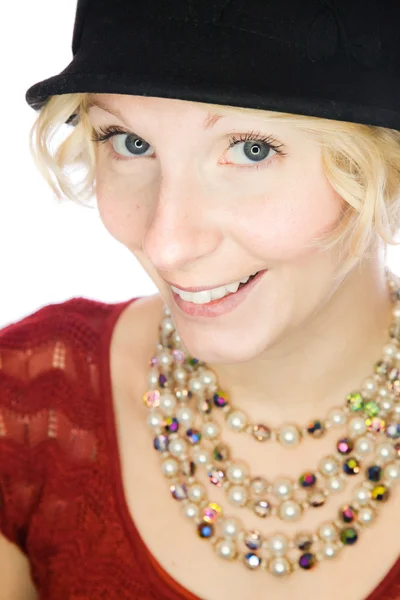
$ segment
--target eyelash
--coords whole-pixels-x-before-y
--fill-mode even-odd
[[[237,138],[234,134],[229,139],[229,147],[233,147],[239,143],[248,141],[261,142],[266,144],[279,155],[284,156],[287,154],[281,149],[282,145],[272,137],[267,135],[263,135],[257,131],[252,131],[244,134],[240,134]],[[91,140],[95,143],[105,143],[112,137],[118,135],[131,135],[138,137],[132,132],[130,132],[118,126],[101,126],[97,131],[94,127]],[[251,170],[256,170],[267,167],[269,161],[265,160],[261,165],[243,166],[244,165],[235,168]],[[120,156],[112,147],[111,153],[114,160],[131,160],[128,158]]]

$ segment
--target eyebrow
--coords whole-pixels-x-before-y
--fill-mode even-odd
[[[121,120],[128,127],[124,120],[122,113],[117,109],[112,110],[108,107],[107,103],[97,98],[95,99],[91,99],[88,105],[88,111],[92,106],[97,106],[103,110],[115,116]],[[206,131],[210,129],[219,121],[225,117],[219,114],[208,113],[203,123],[203,129]]]

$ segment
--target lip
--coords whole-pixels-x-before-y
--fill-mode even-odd
[[[241,279],[237,279],[229,283],[228,283],[210,286],[190,287],[183,287],[175,284],[167,280],[163,280],[169,285],[186,292],[191,292],[191,293],[210,290],[213,289],[220,287],[225,287],[240,280]],[[241,277],[244,278],[245,276]]]
[[[219,317],[232,311],[243,302],[246,298],[257,285],[268,271],[268,269],[263,269],[251,281],[241,288],[235,293],[229,294],[223,298],[206,304],[195,304],[184,300],[172,290],[171,290],[174,302],[183,313],[195,317]]]

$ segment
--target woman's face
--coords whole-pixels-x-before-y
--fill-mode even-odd
[[[110,111],[121,113],[119,118],[94,105],[88,112],[94,129],[116,126],[130,134],[118,134],[97,146],[97,198],[100,215],[109,233],[133,253],[153,280],[170,309],[181,338],[190,352],[205,361],[225,364],[248,361],[304,325],[330,298],[339,284],[335,277],[338,267],[337,250],[332,254],[310,247],[312,240],[333,228],[342,213],[342,200],[333,190],[324,173],[320,149],[316,141],[293,125],[279,120],[266,121],[240,112],[205,122],[208,112],[207,105],[173,99],[99,94],[96,100],[106,102]],[[269,270],[238,307],[216,318],[187,316],[176,306],[167,280],[181,287],[216,287],[239,280],[262,269]],[[229,147],[232,136],[240,141],[236,146]]]

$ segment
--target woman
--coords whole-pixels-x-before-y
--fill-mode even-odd
[[[96,194],[100,215],[108,231],[134,254],[160,290],[157,294],[113,305],[80,298],[43,308],[0,331],[0,453],[1,599],[34,598],[57,600],[144,599],[306,599],[386,600],[400,598],[399,490],[400,470],[400,289],[385,263],[387,245],[396,243],[400,201],[400,88],[397,26],[400,8],[393,2],[279,2],[152,2],[152,6],[130,1],[78,1],[73,43],[74,61],[61,73],[29,88],[26,101],[39,112],[32,137],[35,161],[57,196],[80,201]],[[67,121],[70,133],[53,155],[49,148],[51,136]],[[86,166],[84,183],[71,180],[70,167]]]

